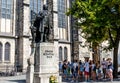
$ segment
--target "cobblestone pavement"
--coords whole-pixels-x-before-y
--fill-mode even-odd
[[[19,76],[14,76],[4,77],[0,77],[0,83],[26,83],[26,79],[25,81],[26,77],[25,75],[21,75]]]
[[[63,82],[61,83],[120,83],[120,80],[115,80],[111,82],[112,81],[106,81],[102,80],[104,81],[100,81],[92,82],[94,81],[86,82],[73,82],[69,81]]]
[[[91,80],[88,82],[83,82],[85,81],[80,82],[82,81],[76,82],[71,82],[72,80],[72,78],[66,80],[62,79],[62,83],[115,83],[120,83],[120,75],[119,78],[113,79],[113,81],[111,82],[110,79],[105,79],[97,80],[95,81]]]
[[[16,76],[4,77],[0,77],[0,83],[26,83],[26,75],[19,75],[21,76]],[[108,80],[101,80],[103,81],[92,82],[94,81],[88,82],[72,82],[73,83],[110,83],[112,82]],[[116,79],[114,79],[114,81],[112,83],[120,83],[120,78]],[[62,83],[71,83],[71,82],[71,80],[63,80]]]

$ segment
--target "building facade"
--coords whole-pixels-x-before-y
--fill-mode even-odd
[[[0,71],[5,71],[3,72],[9,71],[7,72],[16,71],[22,71],[22,72],[26,71],[27,65],[27,60],[30,55],[31,49],[30,45],[31,45],[30,35],[31,36],[30,28],[33,18],[34,20],[34,15],[30,14],[33,13],[39,13],[43,4],[44,3],[48,4],[51,10],[50,12],[52,12],[51,17],[51,21],[54,31],[54,43],[56,48],[57,54],[58,52],[59,61],[63,61],[64,59],[68,59],[68,61],[71,61],[71,32],[70,21],[70,17],[66,16],[65,14],[67,10],[70,6],[69,0],[0,0],[0,40]],[[32,10],[33,12],[30,11]]]
[[[10,0],[0,0],[0,72],[1,70],[3,71],[7,71],[8,68],[8,70],[11,69],[11,71],[14,67],[15,59],[15,38],[16,40],[15,35],[15,27],[16,29],[15,25],[16,26],[15,22],[16,16],[15,18],[16,13],[15,10],[16,12],[15,7],[17,6],[13,3],[16,3],[16,1]]]

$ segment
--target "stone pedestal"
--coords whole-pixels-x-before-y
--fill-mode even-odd
[[[34,71],[34,65],[31,65],[27,67],[26,79],[26,83],[33,83],[33,79]]]
[[[34,78],[33,82],[34,81],[33,83],[49,83],[50,79],[50,76],[55,76],[57,79],[58,83],[60,83],[59,75],[58,60],[58,56],[56,51],[55,50],[54,44],[52,43],[39,43],[41,44],[37,44],[35,56],[34,58],[35,58],[34,74],[33,80]]]

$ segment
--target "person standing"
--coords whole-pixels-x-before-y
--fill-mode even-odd
[[[87,81],[88,83],[89,79],[89,70],[90,66],[88,61],[90,60],[87,59],[84,66],[85,70],[85,74],[84,72],[85,76],[85,81]]]
[[[71,73],[71,65],[69,61],[68,60],[67,67],[67,71],[68,75],[67,73],[68,76],[66,77],[69,77]]]
[[[83,62],[82,64],[81,59],[79,63],[78,72],[80,77],[80,81],[83,81],[83,77],[84,67]]]
[[[108,75],[112,83],[113,79],[113,65],[111,61],[113,60],[110,58],[108,58]]]
[[[91,76],[93,81],[97,80],[96,79],[96,66],[94,62],[95,61],[91,61]]]
[[[103,79],[107,78],[106,77],[106,71],[107,63],[104,57],[102,62],[101,62],[103,74]]]
[[[64,60],[63,63],[62,67],[63,73],[63,77],[66,81],[67,77],[67,60]]]
[[[76,59],[73,64],[73,77],[71,82],[75,82],[74,81],[78,82],[78,63]]]

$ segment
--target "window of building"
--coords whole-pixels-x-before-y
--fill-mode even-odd
[[[36,13],[40,13],[39,12],[41,9],[41,0],[30,0],[30,9]]]
[[[58,27],[62,28],[66,28],[66,19],[65,10],[66,12],[65,0],[58,0]]]
[[[1,5],[2,5],[1,10],[1,17],[7,19],[11,19],[12,15],[12,0],[2,0]]]
[[[2,51],[3,47],[1,41],[0,43],[0,61],[2,61]]]
[[[5,53],[4,60],[6,61],[10,61],[10,44],[7,42],[5,45]]]
[[[0,6],[1,8],[0,9],[1,13],[0,11],[1,15],[1,21],[0,25],[1,23],[0,28],[1,26],[0,30],[1,32],[5,32],[10,33],[12,32],[11,28],[12,22],[10,21],[12,21],[13,7],[13,0],[1,0],[1,2]]]
[[[62,56],[62,47],[59,47],[59,61],[63,61]]]
[[[38,14],[41,10],[41,0],[30,0],[30,4],[31,16],[31,20],[32,22],[35,18],[37,13]]]
[[[67,61],[68,58],[67,47],[64,47],[64,61],[66,59]]]

